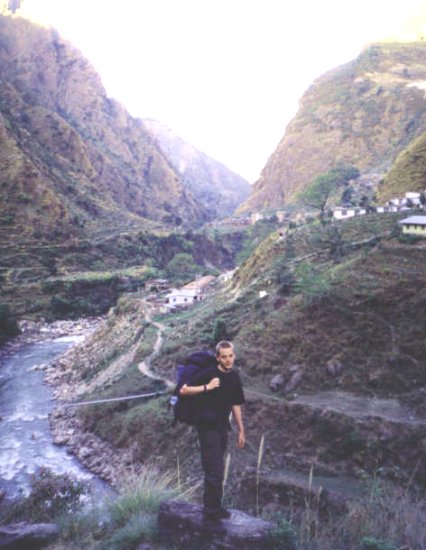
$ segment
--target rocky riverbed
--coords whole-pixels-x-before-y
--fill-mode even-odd
[[[55,399],[55,410],[49,416],[49,422],[55,444],[60,445],[66,445],[68,453],[74,455],[79,461],[84,466],[94,474],[111,484],[116,485],[123,472],[132,465],[132,454],[130,449],[120,452],[91,433],[85,432],[75,408],[69,406],[69,401],[73,398],[74,392],[72,381],[72,358],[77,348],[83,354],[85,346],[92,336],[105,322],[105,318],[89,318],[76,321],[56,321],[52,323],[47,323],[43,321],[20,321],[21,334],[9,342],[0,349],[0,360],[10,357],[29,344],[44,342],[55,341],[59,338],[71,338],[77,343],[50,363],[36,365],[31,369],[43,371],[45,382],[52,386]]]
[[[12,353],[17,349],[26,344],[51,340],[63,337],[80,337],[83,339],[94,331],[104,319],[102,318],[88,318],[75,321],[67,320],[60,320],[49,323],[43,320],[37,321],[23,320],[19,322],[20,334],[8,342],[0,348],[0,357]]]
[[[82,384],[73,369],[76,353],[81,358],[85,356],[90,360],[89,346],[93,354],[93,346],[97,347],[96,332],[105,330],[105,317],[96,319],[86,319],[75,322],[61,321],[52,324],[24,322],[21,327],[22,333],[12,345],[16,346],[26,342],[54,339],[62,336],[81,336],[81,340],[50,364],[40,366],[45,372],[45,381],[53,387],[55,399],[55,410],[48,416],[54,441],[58,445],[65,445],[69,453],[73,455],[90,471],[113,486],[117,486],[128,471],[137,472],[139,467],[133,459],[132,449],[117,449],[101,439],[91,432],[85,430],[82,422],[78,414],[78,407],[73,404],[82,400]]]

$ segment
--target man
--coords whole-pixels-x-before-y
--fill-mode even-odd
[[[205,517],[211,519],[222,519],[229,518],[230,514],[222,505],[224,470],[224,457],[228,442],[229,420],[231,411],[235,420],[238,431],[238,447],[243,448],[245,444],[245,435],[242,417],[241,406],[244,402],[244,396],[239,375],[233,368],[235,359],[234,345],[227,341],[222,341],[217,344],[216,349],[217,366],[207,371],[196,385],[191,386],[184,384],[180,390],[180,395],[189,397],[198,396],[197,402],[198,412],[197,429],[200,445],[201,461],[204,472],[204,493],[203,497]]]

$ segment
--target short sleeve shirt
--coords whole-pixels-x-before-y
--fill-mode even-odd
[[[205,374],[200,384],[206,384],[213,378],[218,377],[220,380],[220,385],[217,389],[212,390],[201,396],[199,412],[199,424],[205,424],[216,425],[219,427],[229,426],[229,416],[234,405],[242,405],[245,400],[240,377],[237,371],[233,369],[227,372],[222,372],[217,366]]]

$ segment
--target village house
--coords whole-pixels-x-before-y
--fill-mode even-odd
[[[369,207],[369,211],[380,213],[385,213],[407,211],[411,210],[412,208],[419,209],[423,209],[421,198],[422,194],[418,192],[406,192],[404,198],[394,198],[388,201],[385,206],[379,206]],[[339,220],[351,218],[355,216],[363,215],[367,213],[367,208],[361,207],[352,207],[349,206],[345,207],[337,207],[333,209],[333,218]]]
[[[376,208],[376,212],[379,213],[383,213],[398,212],[399,208],[398,206],[393,205],[391,206],[377,206]]]
[[[263,220],[263,215],[259,212],[253,212],[252,214],[251,212],[250,218],[251,224],[254,225],[259,221]]]
[[[284,223],[284,222],[286,219],[286,212],[284,211],[277,211],[276,214],[277,219],[280,224]]]
[[[213,276],[203,276],[205,277],[200,277],[178,289],[174,289],[166,295],[166,302],[165,306],[167,310],[173,310],[177,308],[184,308],[189,307],[195,303],[202,301],[205,297],[208,291],[217,279]]]
[[[226,226],[237,227],[250,225],[251,221],[248,217],[242,217],[238,218],[234,217],[236,218],[230,218],[223,221],[220,225]]]
[[[417,192],[406,192],[404,197],[400,198],[395,198],[391,199],[387,204],[395,206],[418,207],[422,206],[421,205],[421,193]]]
[[[426,216],[411,216],[399,221],[398,223],[402,226],[402,230],[403,234],[407,234],[426,237]]]
[[[407,203],[411,203],[411,205],[416,207],[421,206],[421,193],[417,192],[405,192],[405,197],[407,201]]]
[[[365,208],[359,207],[352,207],[348,208],[342,207],[338,207],[333,210],[333,217],[338,220],[343,219],[347,219],[356,216],[364,215],[368,212]]]
[[[200,300],[201,298],[198,293],[196,289],[189,289],[182,288],[178,289],[174,289],[166,295],[166,309],[174,309],[178,307],[187,307]]]

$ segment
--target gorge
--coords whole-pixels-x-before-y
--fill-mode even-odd
[[[0,17],[0,201],[0,243],[1,327],[42,321],[49,335],[55,320],[102,317],[85,330],[85,339],[64,351],[69,341],[34,344],[42,355],[34,363],[49,362],[46,370],[31,370],[33,349],[19,347],[15,358],[2,355],[1,379],[6,403],[1,425],[5,457],[0,474],[6,484],[53,458],[53,468],[81,471],[69,454],[114,487],[136,484],[135,479],[161,480],[161,473],[177,473],[178,487],[193,486],[192,500],[201,501],[200,472],[195,435],[186,425],[173,426],[168,400],[177,362],[197,347],[212,348],[221,337],[233,340],[246,395],[247,447],[239,452],[230,443],[225,504],[281,524],[279,545],[291,531],[302,549],[365,550],[364,535],[393,545],[388,547],[423,550],[426,439],[425,366],[426,249],[424,238],[401,235],[400,224],[405,212],[369,213],[346,221],[322,217],[299,201],[299,193],[335,169],[375,177],[370,201],[385,200],[405,191],[424,192],[426,115],[424,43],[370,45],[356,60],[319,77],[302,97],[299,110],[248,198],[247,184],[176,139],[153,136],[165,130],[131,117],[121,105],[106,96],[98,75],[81,55],[55,33],[10,15]],[[105,525],[72,515],[63,547],[113,548],[113,538],[138,531],[129,545],[157,544],[153,509],[109,516]],[[202,274],[217,277],[211,292],[189,308],[165,309],[168,291],[190,281],[196,285]],[[54,388],[55,410],[47,386],[31,391],[33,378],[38,385],[43,378]],[[335,201],[358,179],[354,178],[335,187]],[[52,445],[45,418],[49,413],[56,445]],[[200,163],[187,172],[185,163],[194,154]],[[146,394],[151,397],[124,400],[118,398]],[[415,214],[424,217],[420,200]],[[348,518],[359,523],[347,529]]]

